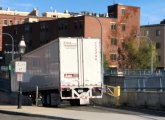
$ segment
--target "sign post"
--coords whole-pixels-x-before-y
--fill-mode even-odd
[[[18,109],[22,108],[21,107],[21,96],[22,92],[21,83],[23,80],[23,73],[27,72],[26,71],[26,62],[24,61],[16,61],[15,64],[15,71],[17,75],[17,80],[19,83],[19,85],[18,92],[19,90],[18,95]]]

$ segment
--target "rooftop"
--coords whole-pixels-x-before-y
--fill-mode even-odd
[[[142,25],[141,28],[146,27],[156,27],[161,26],[165,26],[165,24],[154,24],[150,25]]]

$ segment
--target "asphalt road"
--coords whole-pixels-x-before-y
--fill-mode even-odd
[[[14,115],[8,114],[0,113],[0,120],[51,120],[53,119],[48,119],[37,117],[31,117],[19,115]]]
[[[59,108],[63,109],[67,110],[65,109],[71,110],[82,111],[91,112],[95,112],[96,114],[103,113],[121,114],[128,115],[128,116],[132,116],[139,117],[139,120],[165,120],[165,111],[152,110],[146,109],[128,108],[130,107],[125,108],[127,107],[123,108],[113,108],[109,107],[97,106],[79,106],[75,107],[69,106],[59,106]]]
[[[148,120],[165,120],[165,112],[161,111],[148,110],[140,109],[125,108],[123,109],[115,108],[111,108],[99,106],[82,106],[72,107],[68,105],[62,105],[57,108],[52,108],[34,107],[27,107],[21,110],[15,110],[18,111],[24,111],[21,115],[20,113],[16,113],[8,112],[10,111],[4,112],[0,111],[0,120],[71,120],[71,118],[76,118],[92,120],[95,118],[95,120],[97,120],[101,118],[105,120]],[[15,108],[12,107],[11,109],[9,105],[8,109],[9,107],[11,110]],[[34,113],[33,115],[27,113]],[[27,111],[32,111],[33,108],[33,112],[29,112]]]

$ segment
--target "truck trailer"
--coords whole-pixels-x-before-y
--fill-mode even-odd
[[[63,38],[61,37],[48,43],[22,56],[22,61],[27,61],[27,70],[23,75],[23,79],[21,83],[22,91],[24,95],[35,96],[36,89],[37,85],[44,106],[56,106],[60,104],[62,100],[69,100],[71,105],[78,105],[89,104],[90,99],[95,98],[102,98],[102,93],[103,95],[102,88],[103,84],[102,75],[101,46],[101,42],[100,39],[94,38]],[[18,91],[18,84],[16,72],[12,71],[11,76],[12,76],[11,85],[11,89],[14,93]],[[15,60],[14,62],[20,60]]]

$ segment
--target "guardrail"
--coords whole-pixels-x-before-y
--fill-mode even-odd
[[[117,86],[119,85],[120,86],[122,91],[157,91],[164,92],[165,90],[165,71],[163,70],[157,70],[153,72],[153,74],[152,75],[150,70],[124,70],[119,72],[121,74],[114,74],[114,70],[113,72],[106,72],[105,74],[105,78],[104,82],[106,85]],[[118,73],[118,72],[119,71],[115,72]]]
[[[117,70],[113,70],[109,69],[111,70],[105,70],[105,75],[104,73],[105,76],[109,75],[114,76],[152,76],[150,75],[155,76],[165,76],[165,70],[155,70],[152,74],[151,70],[145,69],[147,70],[132,70],[128,69],[120,70],[121,69]]]

